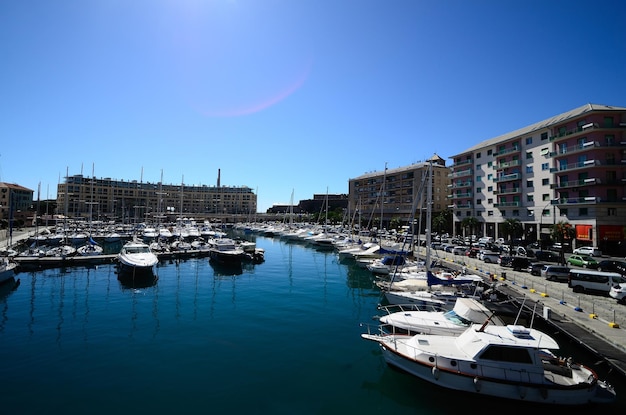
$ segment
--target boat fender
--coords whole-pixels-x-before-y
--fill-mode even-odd
[[[521,399],[524,399],[526,397],[527,389],[526,387],[522,386],[520,386],[519,389],[519,394]]]
[[[477,377],[476,376],[473,380],[474,386],[476,391],[479,392],[480,392],[481,388],[481,382],[479,378]]]
[[[435,379],[438,380],[439,378],[440,372],[438,368],[439,367],[434,366],[432,369],[432,373]]]

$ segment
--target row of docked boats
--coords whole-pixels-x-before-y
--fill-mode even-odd
[[[334,236],[334,246],[341,260],[360,261],[359,252],[378,256],[370,258],[368,269],[376,274],[377,284],[381,291],[381,316],[377,316],[377,325],[363,324],[368,329],[361,337],[378,345],[387,364],[410,374],[422,380],[447,389],[498,398],[543,404],[568,406],[611,403],[616,400],[616,391],[591,368],[570,358],[559,357],[559,344],[551,335],[527,324],[520,324],[521,308],[519,313],[497,314],[498,307],[490,307],[486,292],[481,291],[482,277],[435,267],[428,255],[425,262],[413,262],[400,252],[382,254],[377,240],[348,246],[348,236]],[[314,239],[282,233],[274,227],[271,236],[310,243],[312,247],[320,248]],[[495,303],[500,298],[490,297]],[[308,231],[299,231],[304,236]],[[383,272],[374,272],[384,267]]]

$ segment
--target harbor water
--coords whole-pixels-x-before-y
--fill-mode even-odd
[[[18,284],[4,285],[0,300],[1,399],[0,410],[3,414],[138,414],[351,414],[446,414],[478,407],[482,413],[501,413],[505,404],[520,408],[520,404],[441,389],[386,366],[377,345],[362,339],[363,323],[373,324],[381,298],[369,271],[339,260],[334,252],[274,238],[247,236],[265,250],[265,262],[234,269],[217,267],[205,257],[159,263],[155,273],[158,279],[142,281],[119,280],[115,264],[17,273]],[[616,386],[618,402],[601,408],[613,413],[626,409],[626,389],[600,366],[597,372]],[[592,366],[595,358],[566,344],[567,351]],[[572,408],[549,408],[552,413],[570,413]],[[522,406],[534,411],[533,405]]]

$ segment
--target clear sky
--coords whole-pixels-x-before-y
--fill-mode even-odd
[[[369,172],[409,165],[437,154],[446,159],[483,141],[588,103],[626,106],[626,1],[525,0],[39,0],[0,1],[0,181],[16,183],[34,190],[36,199],[56,198],[56,186],[68,173],[157,183],[162,177],[165,184],[215,185],[221,168],[221,185],[251,187],[258,195],[259,211],[289,202],[293,190],[295,202],[323,193],[348,193],[348,180]]]

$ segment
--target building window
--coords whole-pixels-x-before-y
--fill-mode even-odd
[[[476,202],[477,205],[481,205],[482,203],[481,204],[482,200],[481,199],[477,199]]]
[[[534,216],[534,212],[531,210],[527,210],[527,216]]]
[[[519,216],[519,210],[513,210],[512,212],[512,216]]]
[[[549,185],[549,180],[548,178],[544,178],[543,180],[542,178],[542,185],[545,186]]]
[[[614,123],[613,117],[604,117],[604,126],[605,128],[609,128],[613,127],[613,121]]]
[[[491,162],[490,160],[487,164],[489,168],[491,168],[493,164],[492,160]]]
[[[541,167],[543,172],[544,171],[549,170],[549,163],[542,163]]]
[[[488,174],[487,177],[487,179],[491,181],[493,177],[493,174]]]
[[[476,193],[482,193],[482,188],[478,187],[480,188],[476,188]]]
[[[492,155],[493,152],[492,149],[490,149],[487,151],[487,155],[489,156]]]
[[[476,159],[481,158],[481,153],[479,152],[480,153],[476,153]]]
[[[493,205],[493,199],[491,198],[490,197],[487,201],[487,203],[491,205],[492,203]]]
[[[467,211],[466,214],[467,217],[470,217],[471,216],[471,212],[469,211]]]
[[[549,201],[550,199],[550,195],[548,194],[542,194],[542,201]]]
[[[526,159],[531,159],[533,158],[532,153],[531,151],[530,151],[526,153]]]
[[[489,191],[487,192],[492,192],[493,190],[493,186],[488,186],[487,190]]]
[[[531,164],[530,166],[526,166],[526,173],[533,173],[533,167]]]
[[[547,140],[548,138],[548,134],[549,133],[545,132],[541,134],[541,138],[542,142],[543,140]]]
[[[568,209],[559,209],[560,211],[560,216],[565,217],[566,217],[568,213]]]
[[[482,180],[482,176],[477,176],[476,179],[477,182],[481,182]]]
[[[530,194],[527,194],[527,202],[533,202],[534,200],[534,196]]]
[[[533,188],[533,181],[531,180],[527,180],[526,187],[529,188]]]
[[[526,145],[531,145],[532,143],[532,137],[527,137],[526,140]]]
[[[579,211],[579,216],[588,216],[588,208],[580,208]]]
[[[607,208],[607,216],[617,216],[617,213],[616,208]]]

